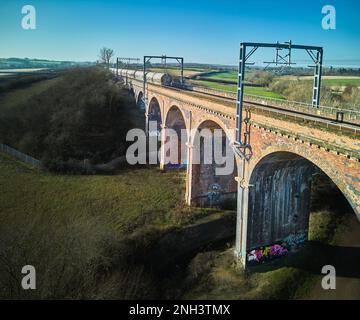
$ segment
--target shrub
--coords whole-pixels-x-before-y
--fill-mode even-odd
[[[16,148],[37,158],[52,158],[66,162],[71,159],[82,161],[87,158],[95,162],[101,162],[108,161],[112,158],[124,155],[127,145],[125,139],[127,131],[134,127],[134,122],[136,110],[135,102],[126,89],[116,84],[111,73],[100,68],[87,68],[75,69],[62,73],[58,80],[43,92],[30,96],[26,103],[20,103],[13,107],[0,110],[0,141]]]
[[[274,76],[272,73],[264,71],[253,71],[255,72],[250,72],[247,78],[247,80],[253,84],[261,86],[269,86],[272,81],[274,77]]]

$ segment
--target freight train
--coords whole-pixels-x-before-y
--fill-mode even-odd
[[[146,81],[150,83],[166,86],[170,86],[180,82],[179,77],[175,77],[170,75],[170,74],[165,73],[151,72],[146,72]],[[118,73],[119,77],[126,79],[126,78],[130,80],[133,79],[140,81],[143,81],[144,75],[143,71],[139,70],[122,69],[118,69]],[[116,74],[116,68],[113,68],[110,70]]]

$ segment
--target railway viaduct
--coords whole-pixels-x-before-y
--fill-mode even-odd
[[[236,256],[245,265],[256,258],[254,254],[256,248],[261,248],[269,254],[278,254],[282,244],[289,247],[307,239],[309,222],[311,183],[314,172],[319,170],[326,174],[340,190],[351,206],[360,222],[360,134],[358,125],[340,123],[314,112],[301,112],[276,106],[270,106],[264,101],[246,102],[243,118],[247,118],[250,129],[250,141],[252,148],[252,155],[250,159],[243,159],[234,151],[234,157],[236,165],[232,173],[226,176],[215,176],[215,164],[193,164],[194,134],[192,130],[201,128],[222,129],[226,136],[227,143],[233,146],[235,139],[235,101],[227,96],[216,96],[209,92],[189,91],[147,83],[145,113],[147,121],[156,121],[161,129],[161,143],[165,142],[164,133],[167,128],[187,130],[187,142],[180,157],[186,168],[186,201],[189,205],[206,206],[235,201],[237,209]],[[143,82],[134,79],[128,85],[139,105],[143,98]],[[161,169],[166,169],[162,155],[160,165]]]

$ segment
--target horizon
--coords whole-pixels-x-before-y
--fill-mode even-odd
[[[114,49],[115,56],[141,57],[147,54],[172,55],[183,56],[186,63],[191,63],[233,66],[238,64],[239,45],[241,41],[258,42],[284,42],[290,40],[297,44],[315,45],[324,47],[324,67],[341,67],[356,68],[360,67],[360,44],[358,40],[360,29],[357,19],[357,14],[360,10],[360,3],[356,1],[331,1],[336,10],[336,30],[323,30],[321,24],[323,16],[321,9],[326,3],[318,0],[314,1],[306,0],[295,10],[289,6],[284,6],[285,0],[269,5],[265,0],[250,4],[243,1],[205,1],[191,2],[174,1],[170,4],[160,0],[149,2],[143,1],[118,1],[111,0],[103,2],[95,0],[90,3],[80,0],[58,3],[41,0],[36,0],[29,2],[36,8],[36,30],[25,30],[21,28],[23,1],[14,1],[1,1],[0,10],[4,15],[0,20],[0,27],[8,32],[4,34],[2,44],[10,44],[1,49],[1,53],[4,57],[77,62],[91,62],[97,60],[100,48],[105,46]],[[273,58],[273,51],[262,50],[254,55],[254,61],[256,65]],[[294,61],[301,67],[309,64],[310,59],[305,55],[294,51]]]
[[[17,57],[0,57],[0,59],[9,60],[13,59],[26,60],[24,59],[40,61],[57,62],[69,63],[84,64],[95,64],[98,62],[97,60],[93,61],[87,61],[65,60],[54,60],[45,58],[29,57],[23,57],[25,58]],[[194,65],[214,67],[234,68],[238,68],[238,65],[234,64],[232,65],[212,63],[206,63],[194,62],[190,61],[188,62],[184,62],[184,68],[188,65]],[[329,65],[324,65],[324,69],[331,69],[329,68],[338,69],[348,69],[353,70],[360,69],[360,65],[337,65],[327,64]],[[251,65],[246,68],[254,68],[263,69],[267,67],[259,65],[251,66]],[[176,63],[172,63],[168,62],[166,66],[176,67],[179,65]],[[310,69],[303,66],[291,66],[291,69],[295,68],[302,69]],[[161,67],[161,63],[155,61],[152,65],[157,67]],[[116,63],[116,57],[114,57],[111,62],[114,64]],[[267,68],[270,70],[275,69],[280,67],[273,67]],[[137,65],[139,64],[130,64],[130,66]],[[46,67],[42,69],[47,69]]]

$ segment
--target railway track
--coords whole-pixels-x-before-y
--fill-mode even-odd
[[[275,113],[290,118],[294,118],[298,120],[309,121],[321,124],[321,125],[342,131],[349,131],[358,135],[360,132],[360,123],[352,122],[344,120],[345,121],[339,121],[326,115],[322,114],[306,113],[308,112],[297,110],[291,110],[268,103],[264,104],[257,102],[246,100],[244,100],[244,104],[266,113]],[[193,88],[180,87],[152,82],[151,85],[169,89],[201,98],[224,102],[228,106],[235,106],[236,99],[232,97],[227,97],[223,95],[214,93],[194,90]],[[133,80],[142,84],[143,83],[139,79],[131,78]]]
[[[286,109],[278,106],[260,103],[247,100],[244,100],[244,105],[248,106],[252,106],[256,108],[261,110],[284,115],[285,116],[300,119],[307,121],[313,121],[327,126],[328,127],[337,128],[341,130],[351,131],[357,134],[360,134],[360,124],[352,122],[346,121],[337,121],[337,120],[323,115],[319,115],[311,114],[305,112],[293,110]],[[226,97],[218,95],[211,93],[200,92],[185,88],[179,88],[170,86],[166,86],[162,85],[161,87],[165,87],[175,91],[182,92],[191,93],[191,95],[205,98],[210,97],[217,99],[215,100],[223,101],[229,104],[229,102],[233,103],[235,109],[236,99],[230,97]]]

